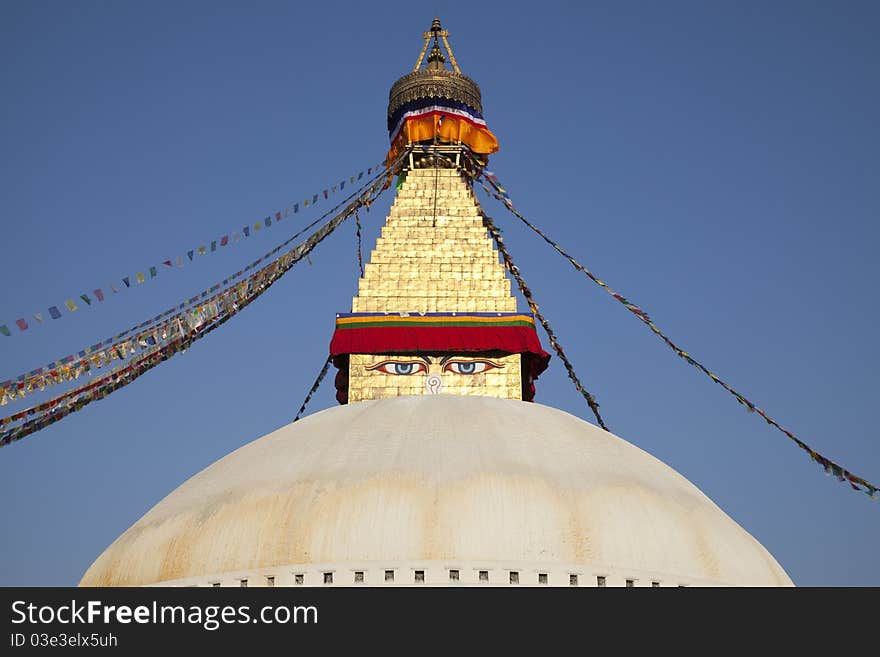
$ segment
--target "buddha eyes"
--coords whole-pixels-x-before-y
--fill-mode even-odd
[[[446,363],[443,368],[444,372],[450,371],[458,374],[471,375],[481,373],[491,369],[498,368],[502,366],[488,361],[483,360],[471,361],[467,361],[451,360]]]
[[[371,370],[375,370],[386,374],[399,375],[409,375],[421,372],[427,372],[426,363],[417,361],[412,362],[390,361],[384,361],[366,369]]]
[[[385,374],[405,376],[427,372],[428,366],[424,361],[402,361],[386,360],[366,368],[370,371],[377,371]],[[442,371],[465,375],[472,375],[481,373],[491,369],[503,367],[503,365],[486,360],[456,360],[452,359],[443,364]]]

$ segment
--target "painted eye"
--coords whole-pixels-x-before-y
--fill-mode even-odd
[[[426,371],[426,365],[422,362],[385,361],[366,369],[375,370],[386,374],[399,375],[409,375]]]
[[[449,361],[444,366],[444,371],[450,371],[458,374],[467,375],[471,375],[481,373],[491,369],[503,367],[503,365],[497,364],[490,361],[476,360],[478,361]]]

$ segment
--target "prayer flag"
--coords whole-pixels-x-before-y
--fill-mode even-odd
[[[3,324],[5,325],[0,325],[0,333],[1,333],[6,336],[11,336],[11,333],[7,325]]]
[[[142,284],[145,280],[145,274],[142,272],[137,272],[136,275],[136,280],[138,284]]]
[[[151,266],[149,269],[150,274],[151,278],[153,278],[157,276],[157,270],[155,266]]]
[[[268,216],[264,219],[264,223],[266,227],[270,227],[272,225],[272,221],[270,216]]]
[[[354,176],[351,176],[349,182],[353,184],[355,180]]]
[[[194,250],[189,250],[187,253],[188,257],[191,261],[193,260],[194,252]]]
[[[248,226],[244,226],[242,230],[243,234],[244,232],[245,237],[248,237],[250,234],[250,227]]]
[[[119,290],[118,289],[115,285],[111,283],[110,286],[112,290],[114,293],[118,293]]]
[[[339,187],[340,191],[344,189],[345,183],[345,181],[341,181]]]
[[[104,300],[104,296],[103,292],[100,288],[92,290],[99,301],[99,302],[103,302]]]
[[[228,237],[227,235],[223,235],[220,241],[220,246],[226,246],[228,243]]]
[[[211,242],[211,246],[210,248],[211,252],[212,252],[216,251],[217,247],[217,241],[215,240]]]
[[[202,256],[206,254],[206,246],[203,245],[198,248],[198,252],[200,256]]]
[[[364,172],[362,171],[358,173],[357,179],[359,180],[363,178]]]
[[[130,281],[129,277],[123,277],[123,281],[126,286],[126,287],[130,287]]]
[[[329,198],[328,197],[328,190],[326,189],[322,191],[325,199]]]
[[[17,324],[21,331],[26,331],[24,330],[28,329],[28,325],[25,319],[21,318],[16,320],[16,324]]]
[[[36,320],[41,323],[43,322],[43,317],[41,313],[38,312],[33,315]]]
[[[258,221],[257,223],[256,221],[253,227],[255,231],[259,231],[261,227],[261,223]]]
[[[48,309],[51,317],[54,319],[57,319],[61,317],[61,313],[57,307],[53,306]]]
[[[310,202],[307,198],[304,202],[304,208],[310,207],[309,206]]]
[[[312,200],[312,204],[314,204],[316,203],[318,199],[318,195],[316,194],[314,194]]]
[[[298,213],[299,209],[299,204],[297,203],[295,204],[294,205],[294,213]]]
[[[166,266],[172,267],[173,265],[172,261],[169,259],[164,261],[163,260],[163,264],[168,265]]]
[[[183,265],[183,261],[182,256],[177,256],[176,259],[176,266],[178,267],[182,267]]]
[[[70,299],[65,301],[65,305],[70,312],[76,311],[78,308],[75,303],[72,299]]]
[[[91,305],[91,301],[90,297],[86,294],[81,294],[80,297],[87,305]]]
[[[278,221],[282,220],[281,219],[281,212],[276,212],[275,216],[275,220]],[[287,209],[285,209],[285,216],[287,216]]]

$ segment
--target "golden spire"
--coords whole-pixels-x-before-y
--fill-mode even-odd
[[[419,70],[431,39],[434,38],[434,44],[428,59],[429,69],[432,62],[440,62],[435,68],[445,68],[444,64],[445,60],[440,49],[438,40],[442,40],[444,46],[455,73],[461,73],[460,69],[448,41],[449,31],[443,30],[439,18],[435,16],[429,31],[423,33],[424,44],[414,67],[413,71]]]

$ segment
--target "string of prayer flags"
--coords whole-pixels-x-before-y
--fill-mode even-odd
[[[306,396],[302,404],[293,420],[294,423],[300,419],[313,395],[319,388],[328,371],[334,357],[330,356],[325,362],[318,376]]]
[[[223,324],[263,294],[295,264],[309,255],[312,250],[361,207],[375,200],[389,185],[379,174],[374,180],[349,197],[354,199],[300,244],[269,263],[242,282],[226,289],[209,303],[191,309],[175,318],[176,329],[168,333],[155,330],[137,337],[136,341],[147,348],[137,357],[86,385],[67,392],[41,404],[0,419],[0,446],[8,445],[62,419],[72,413],[128,384],[177,353],[183,353],[192,344]],[[110,357],[105,353],[92,354],[93,362],[97,364]],[[0,399],[0,406],[8,403],[6,389]],[[391,171],[404,161],[402,156],[387,170]],[[85,372],[90,370],[89,363],[85,364]],[[122,357],[127,350],[125,344],[122,349]],[[160,345],[160,339],[167,341]]]
[[[35,386],[40,389],[77,378],[92,367],[98,367],[111,361],[130,356],[147,345],[145,335],[151,332],[158,332],[164,340],[174,336],[181,323],[193,326],[204,324],[210,317],[210,309],[218,303],[231,302],[224,295],[233,294],[225,290],[209,298],[210,294],[231,283],[267,260],[275,256],[298,238],[351,201],[361,203],[357,207],[366,207],[374,200],[376,186],[381,184],[385,173],[378,173],[314,221],[259,258],[217,284],[153,317],[78,352],[48,363],[43,367],[0,383],[0,406],[32,392]],[[242,296],[247,294],[251,278],[234,284],[235,294]],[[277,261],[261,269],[258,273],[266,271],[277,265]]]
[[[733,396],[750,413],[756,413],[772,426],[784,434],[800,448],[809,454],[811,459],[820,465],[828,475],[832,475],[840,481],[848,483],[854,490],[866,493],[873,499],[879,499],[880,487],[874,485],[820,454],[781,425],[764,411],[671,341],[654,323],[648,314],[636,305],[615,291],[583,265],[572,257],[554,241],[517,211],[510,200],[506,191],[500,184],[496,176],[490,172],[482,171],[476,175],[487,194],[502,201],[509,211],[565,258],[574,268],[582,273],[630,311],[644,323],[680,357],[688,363],[698,369]],[[485,185],[484,180],[490,184],[491,190]]]
[[[602,429],[609,431],[599,411],[599,405],[592,394],[585,389],[574,370],[573,366],[567,357],[548,322],[540,312],[538,304],[534,300],[531,290],[526,285],[522,278],[518,267],[514,263],[504,243],[503,238],[491,218],[480,210],[484,224],[495,242],[504,262],[505,267],[514,277],[533,314],[540,321],[548,336],[549,342],[562,361],[570,378],[574,384],[576,389],[584,398]]]
[[[274,215],[274,223],[280,222],[283,218],[299,212],[301,203],[297,202],[271,214],[263,219],[253,224],[254,233],[258,231],[263,227],[272,227]],[[224,247],[230,244],[229,232],[214,240],[209,241],[194,249],[185,251],[189,261],[194,261],[194,254],[204,255],[218,251],[218,247]],[[143,271],[137,272],[134,277],[135,283],[139,285],[145,283],[149,272],[149,279],[157,278],[159,268],[156,264]],[[172,262],[176,261],[178,267],[182,267],[184,262],[183,257],[179,255],[172,259],[165,259],[160,263],[173,268]],[[54,320],[60,319],[62,315],[57,306],[48,307],[50,317]],[[79,308],[71,298],[63,303],[69,312],[75,312]],[[102,288],[94,288],[93,293],[99,301],[104,301],[104,296]],[[6,330],[0,329],[0,334],[7,337],[12,337],[12,332],[7,324],[3,324]],[[125,276],[120,279],[127,289],[132,286],[131,276]],[[80,294],[79,298],[88,306],[92,305],[90,297],[86,294]],[[377,173],[385,165],[381,164],[366,169],[368,175],[375,169]],[[251,235],[250,226],[244,226],[241,230],[246,238]],[[237,243],[240,239],[238,231],[233,231],[232,243]],[[15,323],[23,333],[29,327],[26,322],[24,328],[17,320]],[[314,205],[319,200],[319,194],[313,194],[311,204]],[[120,290],[111,282],[108,287],[115,293]],[[323,194],[324,198],[329,199],[328,190],[324,189]],[[364,174],[362,169],[356,179],[360,180]],[[341,191],[344,185],[344,178],[338,186]],[[307,199],[304,204],[304,209],[310,206]],[[332,191],[336,193],[337,185],[332,185]],[[350,176],[352,181],[356,177]],[[42,319],[37,320],[42,323]]]

